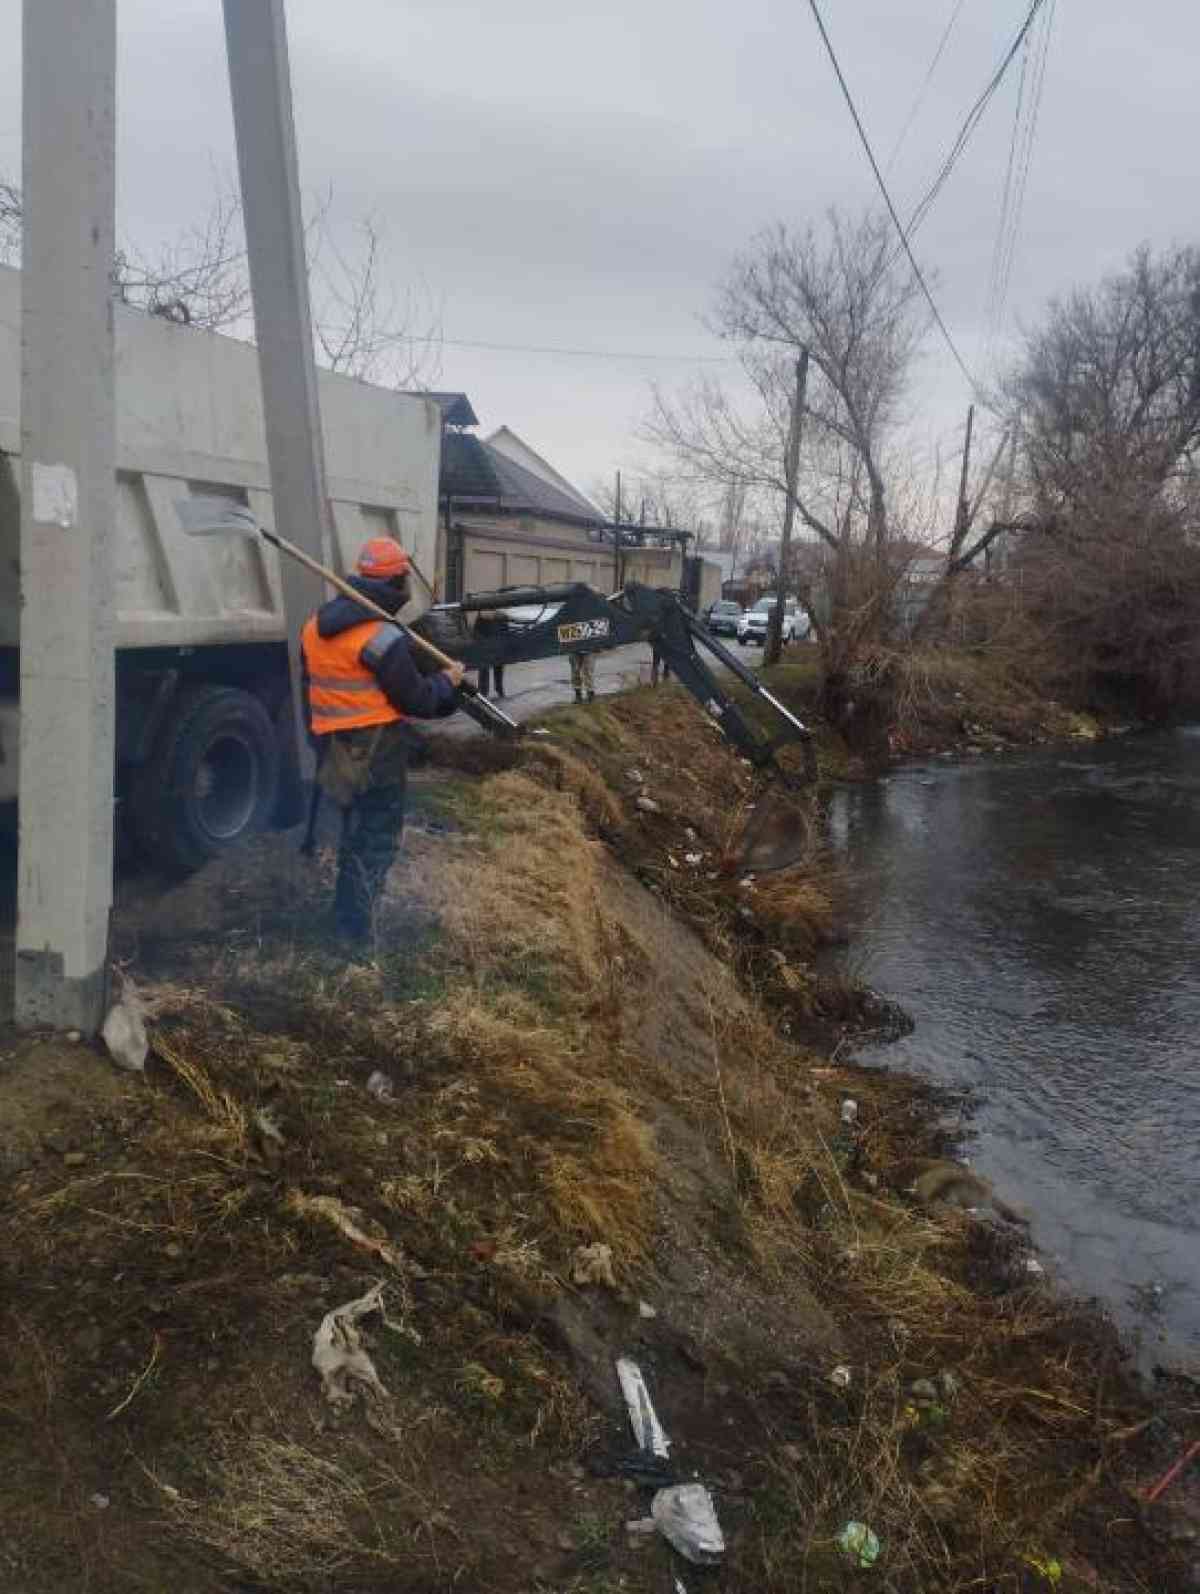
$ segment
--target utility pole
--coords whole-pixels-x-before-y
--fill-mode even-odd
[[[764,664],[777,664],[781,655],[786,581],[795,511],[803,412],[805,401],[810,350],[804,345],[795,366],[796,386],[790,417],[790,427],[785,468],[786,498],[780,550],[776,605],[769,616],[768,631],[764,652]]]
[[[223,0],[228,60],[274,512],[275,526],[318,561],[332,563],[332,549],[294,126],[284,0]],[[303,769],[311,760],[302,726],[299,632],[305,617],[322,599],[322,582],[293,560],[283,560],[281,576],[292,688],[293,757]]]
[[[116,0],[23,0],[23,179],[21,435],[19,876],[14,1010],[18,1025],[97,1031],[104,1013],[113,861],[114,691],[113,545],[116,459],[111,273],[114,256]]]
[[[614,591],[621,591],[624,581],[621,548],[622,481],[619,468],[615,474],[614,523]]]
[[[955,519],[955,525],[951,547],[952,558],[960,551],[969,529],[971,516],[968,493],[970,462],[975,412],[974,402],[969,405],[967,414],[965,438]]]

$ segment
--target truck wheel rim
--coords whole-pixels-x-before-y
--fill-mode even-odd
[[[241,834],[249,824],[256,808],[258,794],[257,757],[247,741],[237,735],[225,734],[210,743],[197,770],[194,793],[197,817],[205,832],[216,840],[229,841]]]

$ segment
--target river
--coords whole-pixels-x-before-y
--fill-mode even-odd
[[[1196,1358],[1200,1341],[1200,726],[1060,750],[902,769],[870,784],[840,789],[829,806],[830,840],[844,866],[854,923],[844,966],[905,1007],[917,1024],[912,1036],[860,1056],[978,1093],[968,1157],[1004,1196],[1033,1215],[1032,1236],[1050,1271],[1077,1293],[1098,1297],[1137,1342],[1142,1360]]]

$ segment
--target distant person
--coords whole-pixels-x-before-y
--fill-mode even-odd
[[[594,701],[595,693],[594,659],[591,653],[574,652],[569,655],[571,678],[576,703],[584,702],[584,692],[588,703]]]
[[[374,905],[396,856],[404,825],[409,742],[408,718],[437,719],[455,713],[464,667],[458,662],[428,677],[418,672],[402,628],[373,617],[349,597],[339,595],[321,606],[304,624],[301,634],[306,721],[317,746],[319,782],[323,791],[342,809],[344,821],[338,861],[333,914],[339,935],[352,945],[362,946],[370,936]],[[409,557],[391,537],[376,537],[363,545],[350,586],[393,615],[409,601]]]
[[[501,611],[479,612],[473,627],[474,637],[481,640],[507,636],[511,629],[509,617]],[[492,680],[494,676],[496,698],[505,700],[504,679],[505,664],[498,662],[492,666],[481,665],[478,670],[478,690],[483,697],[490,697]]]

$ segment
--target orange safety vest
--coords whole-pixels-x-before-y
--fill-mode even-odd
[[[379,633],[395,629],[378,620],[366,620],[330,638],[320,637],[315,613],[306,622],[301,633],[301,644],[306,664],[311,731],[318,736],[352,729],[390,723],[406,718],[389,700],[361,655]]]

